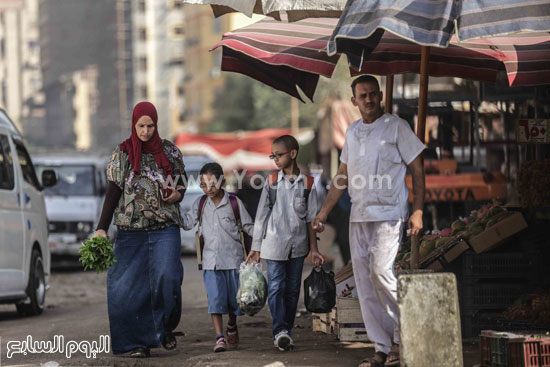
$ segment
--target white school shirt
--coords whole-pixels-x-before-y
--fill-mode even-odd
[[[278,173],[277,186],[277,196],[272,210],[269,209],[269,184],[267,179],[262,191],[256,215],[252,246],[252,250],[259,251],[263,259],[282,261],[307,255],[309,251],[308,229],[307,223],[312,222],[318,212],[318,202],[314,184],[309,194],[307,205],[304,196],[304,190],[306,186],[305,176],[300,174],[292,184],[281,169]]]
[[[386,113],[370,124],[363,123],[362,119],[357,120],[348,127],[340,161],[347,165],[348,179],[348,188],[352,204],[350,222],[364,222],[398,220],[406,221],[408,214],[408,190],[405,181],[407,167],[426,147],[414,133],[406,121],[393,115]]]
[[[199,230],[204,239],[204,246],[202,260],[203,270],[223,270],[238,269],[242,261],[244,261],[243,251],[237,224],[228,196],[228,192],[224,192],[224,196],[217,207],[214,203],[211,198],[207,198],[204,205],[202,215],[202,223]],[[191,209],[182,216],[185,230],[191,230],[199,220],[198,215],[199,202],[201,197],[195,200]],[[236,197],[238,203],[243,230],[250,235],[252,235],[254,226],[252,219],[240,199]]]

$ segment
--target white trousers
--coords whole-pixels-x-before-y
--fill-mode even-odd
[[[363,319],[369,339],[374,343],[375,350],[388,354],[393,343],[400,344],[399,333],[399,319],[397,303],[397,280],[393,271],[393,266],[399,246],[403,221],[383,221],[379,222],[350,222],[350,246],[354,275]]]

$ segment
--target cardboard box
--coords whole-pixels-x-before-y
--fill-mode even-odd
[[[474,251],[479,254],[500,245],[505,239],[519,232],[527,227],[527,224],[523,216],[520,212],[514,212],[514,213],[490,227],[486,229],[478,235],[470,238],[469,242]]]
[[[319,331],[317,332],[322,332],[326,334],[330,334],[332,332],[331,327],[331,313],[313,313],[312,316],[312,328],[314,332]]]
[[[361,313],[359,301],[357,298],[345,297],[337,297],[336,308],[336,328],[335,333],[337,333],[339,341],[368,341],[366,330],[363,321]]]

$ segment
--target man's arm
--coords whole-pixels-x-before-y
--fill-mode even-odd
[[[425,178],[421,154],[419,154],[408,166],[411,172],[413,189],[413,211],[409,219],[408,225],[411,230],[411,235],[417,235],[423,226],[422,217],[424,204],[425,190]]]
[[[347,165],[341,162],[336,175],[333,179],[328,193],[326,198],[318,214],[315,218],[312,223],[313,228],[318,232],[322,232],[324,228],[323,225],[326,221],[328,215],[333,208],[344,193],[347,187],[348,183]]]

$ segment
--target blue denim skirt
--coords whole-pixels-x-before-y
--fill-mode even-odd
[[[181,249],[180,230],[176,225],[165,229],[150,231],[118,231],[114,252],[116,257],[116,262],[108,273],[107,284],[108,311],[113,354],[119,354],[127,352],[138,347],[153,348],[161,346],[165,331],[173,331],[181,319],[181,287],[183,279],[183,267],[181,261]]]

